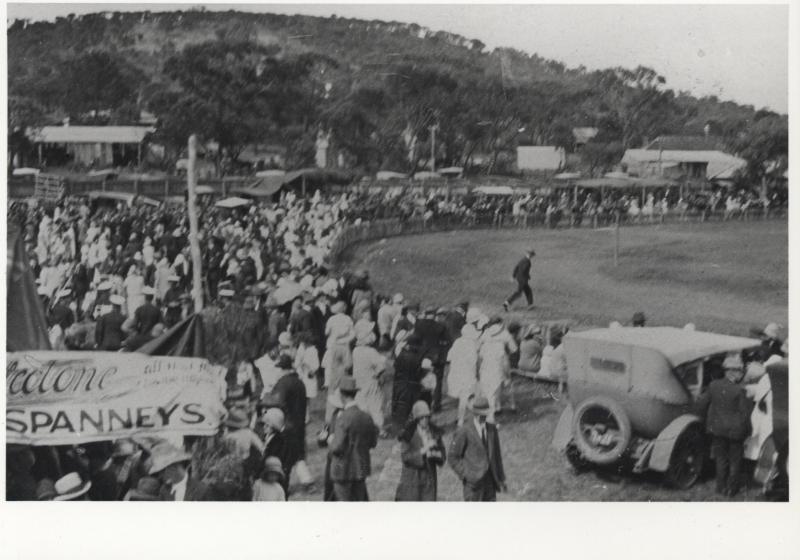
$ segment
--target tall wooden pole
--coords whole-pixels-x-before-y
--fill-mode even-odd
[[[189,236],[190,248],[193,266],[192,296],[194,301],[195,312],[200,312],[203,308],[202,267],[198,233],[198,219],[196,205],[196,190],[197,182],[196,173],[197,151],[197,140],[196,135],[191,135],[188,142],[188,150],[189,158],[187,170],[187,206],[190,232]]]
[[[618,265],[620,238],[619,228],[620,222],[620,213],[618,209],[615,213],[616,214],[614,231],[615,231],[614,261],[614,266],[617,267]]]

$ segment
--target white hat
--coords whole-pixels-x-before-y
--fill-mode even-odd
[[[97,291],[106,291],[111,290],[112,286],[112,284],[108,281],[103,281],[102,283],[101,281],[97,287]]]
[[[283,347],[291,347],[293,343],[291,334],[287,331],[285,331],[280,333],[278,340],[279,345]]]
[[[234,290],[230,289],[220,289],[218,293],[220,297],[233,297],[235,294]]]
[[[770,323],[765,327],[763,332],[767,337],[772,338],[778,338],[779,336],[780,326],[775,323]]]
[[[120,295],[115,294],[110,296],[109,300],[110,300],[111,304],[115,305],[122,306],[125,304],[125,299],[124,297]]]
[[[421,369],[426,370],[431,370],[433,369],[433,365],[431,360],[427,358],[425,358],[424,360],[423,358],[421,365]]]
[[[139,261],[143,260],[143,256],[141,252],[138,251],[134,254],[133,258],[134,260]]]
[[[178,282],[180,281],[180,277],[177,275],[171,275],[166,279],[170,282]]]
[[[481,316],[481,312],[478,308],[472,307],[467,310],[465,321],[468,323],[473,324],[478,322]]]
[[[83,482],[79,474],[75,472],[71,472],[58,479],[55,483],[55,488],[57,495],[52,499],[55,501],[67,501],[78,497],[86,493],[91,487],[91,481]]]
[[[393,303],[398,305],[403,303],[404,301],[404,297],[402,293],[398,293],[394,295],[393,299]]]
[[[72,291],[70,288],[65,288],[61,290],[57,293],[57,298],[63,298],[68,297],[71,295]]]
[[[154,288],[149,286],[144,286],[142,289],[142,294],[145,295],[155,295],[156,292]]]

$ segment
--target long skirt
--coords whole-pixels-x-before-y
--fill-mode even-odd
[[[337,389],[341,380],[352,368],[352,353],[349,345],[337,344],[328,347],[325,355],[323,358],[323,366],[325,370],[325,386],[328,388],[329,394]]]
[[[368,379],[356,378],[357,385],[360,389],[356,396],[356,402],[361,410],[368,413],[377,427],[382,430],[384,424],[383,403],[383,392],[377,378],[372,378]]]
[[[421,390],[421,383],[404,378],[396,376],[393,383],[392,404],[392,417],[396,427],[402,428],[408,421],[413,404],[420,398]]]

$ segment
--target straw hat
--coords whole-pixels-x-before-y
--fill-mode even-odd
[[[133,455],[137,452],[137,447],[136,443],[132,440],[127,438],[118,440],[114,444],[112,454],[112,458],[124,457],[128,457]]]
[[[282,431],[285,427],[285,413],[279,408],[267,408],[262,415],[262,420],[265,425],[277,431]]]
[[[52,499],[55,501],[70,501],[87,493],[91,487],[91,481],[87,481],[83,482],[79,474],[75,472],[71,472],[57,480],[54,486],[57,495]]]
[[[393,296],[393,300],[392,300],[395,305],[401,305],[405,302],[404,297],[402,293],[398,293]]]
[[[235,295],[235,291],[231,289],[219,289],[218,293],[220,297],[227,297],[231,298]]]
[[[423,359],[420,366],[422,370],[431,370],[433,369],[433,365],[431,360],[427,358],[426,358],[424,359]]]
[[[344,394],[354,394],[360,390],[356,383],[355,378],[347,376],[342,378],[339,384],[339,391]]]
[[[182,450],[178,449],[169,443],[160,443],[153,447],[151,451],[151,466],[148,473],[152,475],[159,473],[169,466],[178,463],[184,463],[191,460],[191,455]]]
[[[431,413],[430,409],[428,405],[425,401],[420,400],[414,403],[412,407],[411,415],[413,420],[417,420],[423,417],[430,417]]]
[[[780,326],[775,323],[769,323],[764,329],[764,335],[769,338],[778,339],[780,331]]]
[[[476,396],[470,405],[470,410],[475,414],[481,416],[487,416],[491,409],[488,401],[485,397],[481,396]]]
[[[168,282],[178,282],[180,281],[180,277],[177,275],[169,275],[167,279]]]
[[[333,314],[344,313],[346,312],[346,304],[342,301],[341,300],[336,302],[331,306],[331,313]]]
[[[728,355],[724,360],[722,366],[724,370],[743,371],[744,365],[739,353]]]
[[[142,289],[142,294],[146,296],[154,296],[156,292],[154,288],[149,286],[144,286]]]
[[[69,297],[73,291],[69,288],[64,288],[58,292],[57,297],[59,299]]]
[[[375,323],[371,321],[365,321],[361,320],[356,323],[355,326],[356,346],[366,346],[372,344],[375,339],[374,331]]]
[[[125,299],[124,297],[120,295],[115,294],[110,296],[109,300],[112,305],[120,306],[124,306],[125,304]]]
[[[110,291],[112,287],[112,286],[111,282],[107,281],[102,281],[97,287],[97,291]]]

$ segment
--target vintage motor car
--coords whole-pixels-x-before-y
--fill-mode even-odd
[[[752,413],[754,431],[745,445],[745,458],[756,461],[753,478],[756,483],[760,484],[764,494],[775,499],[787,500],[789,488],[788,474],[789,432],[788,410],[789,378],[788,359],[783,359],[766,365],[766,373],[757,383],[751,386],[756,405]]]
[[[760,340],[668,327],[616,327],[569,333],[564,339],[568,372],[569,402],[557,425],[553,441],[554,447],[565,452],[570,463],[579,469],[594,465],[631,465],[634,472],[655,471],[663,473],[667,482],[677,488],[690,488],[702,474],[709,446],[702,419],[697,415],[696,402],[712,380],[722,376],[722,362],[727,354],[740,351],[746,356],[757,351]]]

